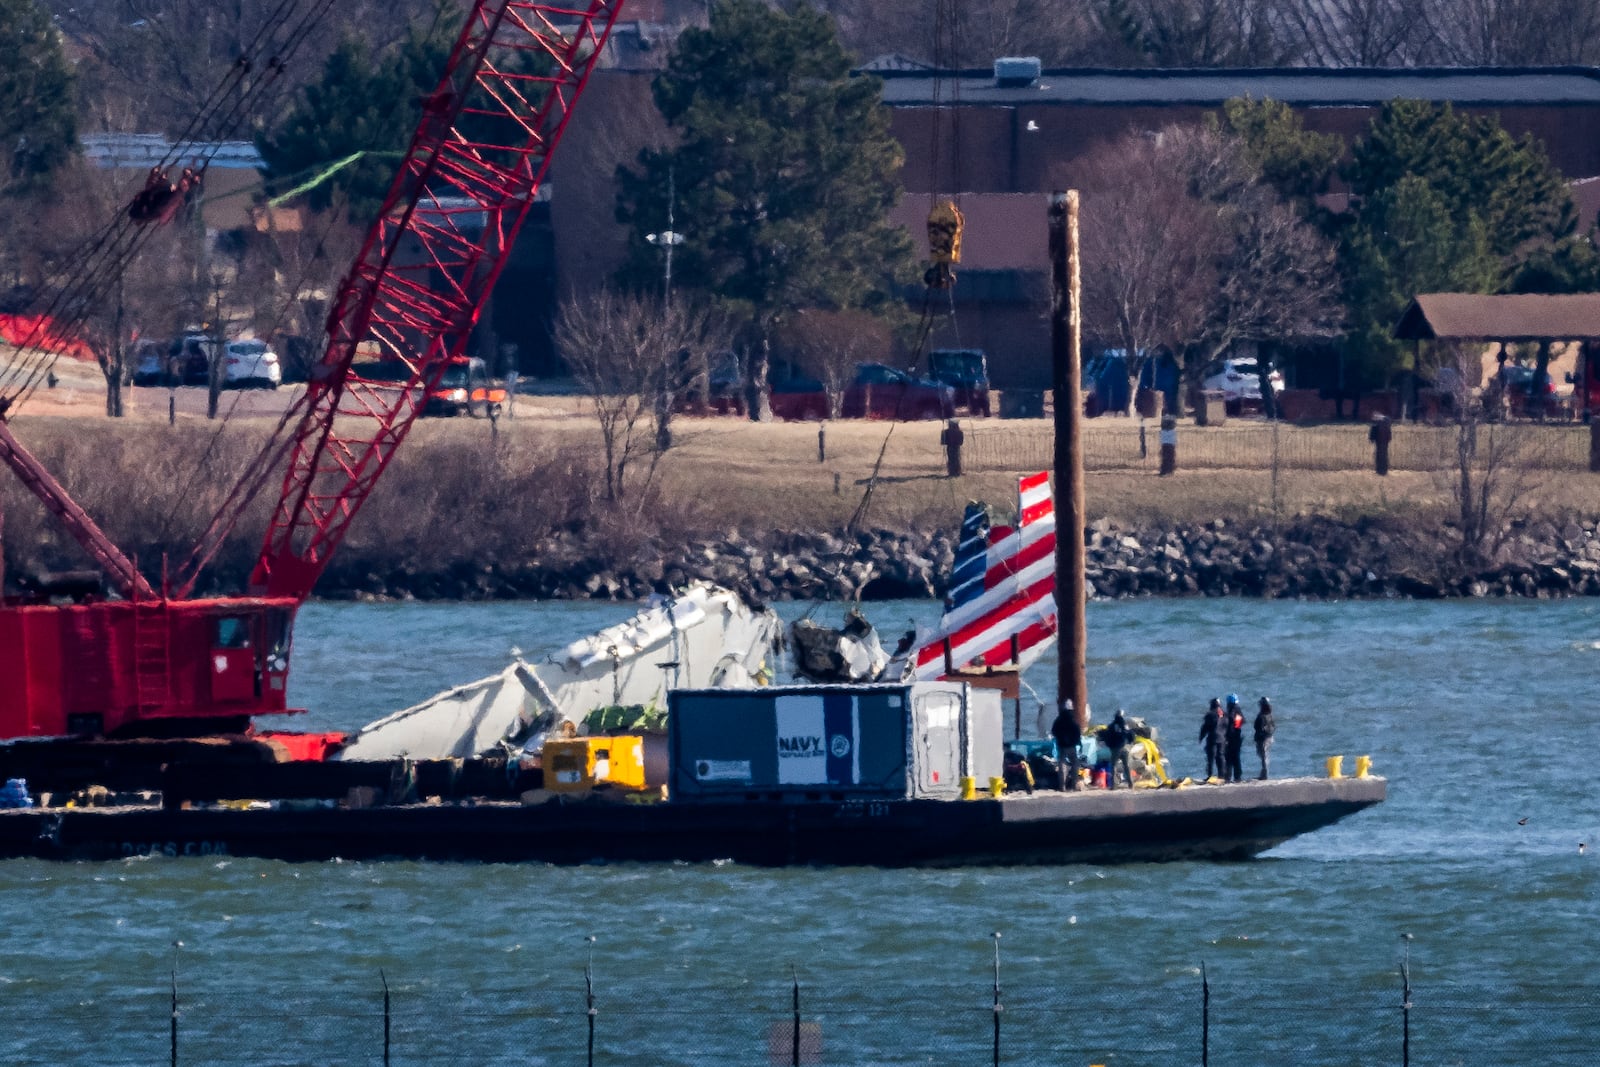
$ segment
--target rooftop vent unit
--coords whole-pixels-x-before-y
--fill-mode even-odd
[[[998,88],[1019,88],[1031,86],[1040,77],[1042,66],[1039,57],[1002,57],[994,60],[994,79]]]

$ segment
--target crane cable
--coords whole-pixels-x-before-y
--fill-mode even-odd
[[[24,365],[30,368],[24,381],[0,399],[0,408],[12,408],[29,398],[56,363],[69,336],[89,315],[91,302],[102,297],[111,277],[121,277],[152,228],[133,223],[123,211],[116,222],[120,236],[132,231],[123,249],[105,258],[95,271],[59,293],[33,331],[54,333],[56,346],[35,350],[35,355]],[[307,39],[331,7],[333,0],[319,0],[319,4],[303,15],[268,62],[268,74],[240,95],[210,135],[213,139],[202,150],[203,159],[199,159],[202,172],[222,148],[215,138],[237,127],[253,105],[272,89],[286,66],[287,59]],[[194,135],[205,132],[204,123],[215,120],[209,113],[220,108],[220,98],[229,91],[226,78],[216,108],[208,107],[191,122],[181,138],[170,147],[163,161],[177,162],[185,148],[200,147]],[[76,313],[68,317],[65,329],[57,322],[47,331],[44,325],[68,293],[79,294]],[[301,0],[282,0],[272,19],[260,29],[254,45],[270,31],[293,16]],[[229,77],[241,80],[251,69],[247,53],[236,62]]]
[[[961,172],[959,39],[961,34],[959,0],[936,0],[933,49],[932,120],[930,142],[930,187],[932,206],[928,220],[931,265],[924,276],[925,288],[908,374],[916,376],[935,323],[934,294],[943,289],[949,300],[949,319],[959,346],[959,329],[956,319],[953,264],[959,263],[964,219],[959,207]],[[856,531],[866,520],[892,435],[904,412],[904,402],[909,389],[904,389],[859,503],[846,526],[847,533]],[[942,178],[942,140],[945,72],[952,71],[950,82],[951,158],[953,191],[949,200],[941,200],[939,190]]]
[[[48,357],[48,348],[42,353],[35,343],[46,332],[55,332],[58,345],[63,331],[46,331],[44,324],[49,321],[56,310],[70,299],[74,304],[81,304],[78,295],[88,288],[88,282],[100,273],[102,264],[96,261],[92,274],[87,267],[96,260],[107,241],[119,242],[135,226],[124,211],[120,211],[89,241],[88,248],[62,270],[74,281],[55,290],[53,299],[41,314],[38,322],[18,349],[33,349],[34,354],[13,367],[6,380],[16,381],[20,373],[18,367],[31,367]],[[157,163],[155,169],[161,170],[175,164],[178,147],[187,143],[247,75],[250,67],[247,50],[243,50],[222,81],[190,121],[188,126]],[[254,46],[292,0],[283,0],[275,14],[264,23],[247,49]],[[118,250],[108,254],[110,258],[121,258],[126,250]]]
[[[74,282],[59,289],[17,350],[32,350],[32,355],[14,360],[7,373],[0,377],[0,418],[27,400],[53,368],[71,335],[90,314],[90,307],[103,295],[112,278],[121,276],[153,228],[134,223],[125,210],[100,230],[82,257]],[[209,131],[210,141],[195,158],[203,170],[222,148],[215,139],[236,128],[248,113],[275,86],[291,57],[331,9],[333,0],[321,0],[301,16],[267,62],[267,75],[246,88],[223,113],[223,105],[254,69],[249,56],[272,34],[295,17],[302,0],[281,0],[271,17],[264,22],[220,85],[157,164],[159,170],[176,164],[186,152],[202,145],[198,138]],[[55,312],[70,300],[75,311],[63,322],[52,318]],[[112,249],[101,255],[109,239]],[[99,256],[92,270],[87,266]]]

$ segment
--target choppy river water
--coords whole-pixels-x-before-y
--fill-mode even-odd
[[[1202,963],[1211,984],[1210,1055],[1225,1063],[1400,1064],[1403,1034],[1398,964],[1409,950],[1414,988],[1409,1051],[1417,1063],[1589,1063],[1599,1022],[1600,802],[1590,775],[1600,743],[1600,606],[1592,602],[1290,603],[1230,600],[1142,600],[1090,606],[1090,694],[1099,718],[1121,705],[1155,722],[1180,773],[1200,765],[1193,738],[1208,695],[1273,696],[1279,714],[1278,771],[1310,774],[1329,753],[1369,754],[1391,785],[1388,803],[1247,863],[925,871],[747,869],[733,865],[577,867],[337,863],[296,865],[237,859],[144,859],[102,864],[0,862],[0,1052],[9,1063],[169,1063],[170,970],[177,969],[181,1063],[384,1063],[380,970],[392,988],[393,1063],[588,1063],[583,971],[592,952],[596,995],[594,1064],[788,1063],[788,1039],[769,1057],[770,1027],[788,1015],[794,975],[827,1064],[993,1062],[993,931],[1001,931],[1002,1062],[1040,1064],[1200,1062]],[[496,670],[514,643],[533,655],[618,618],[618,607],[586,604],[398,605],[312,604],[298,626],[293,700],[315,709],[295,725],[348,729],[445,686]],[[871,605],[884,632],[937,613],[932,603]],[[1053,695],[1054,661],[1042,661],[1027,679],[1046,701]]]

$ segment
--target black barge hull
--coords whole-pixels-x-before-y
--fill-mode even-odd
[[[1384,800],[1387,789],[1383,778],[1299,779],[1177,789],[1048,793],[971,801],[664,803],[571,802],[528,806],[497,804],[251,810],[142,807],[0,811],[0,858],[33,857],[69,860],[105,860],[152,854],[178,857],[225,855],[298,861],[402,859],[573,864],[601,861],[732,861],[765,866],[804,865],[934,866],[1132,862],[1248,858]]]

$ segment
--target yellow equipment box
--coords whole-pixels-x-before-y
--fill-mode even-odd
[[[601,785],[637,790],[646,788],[642,737],[635,735],[556,738],[546,740],[543,750],[544,787],[551,792],[572,794],[587,792]]]

